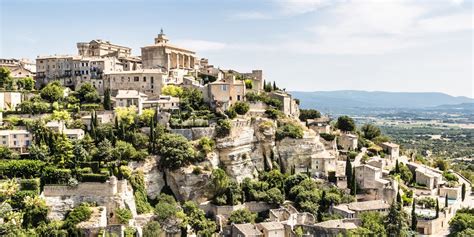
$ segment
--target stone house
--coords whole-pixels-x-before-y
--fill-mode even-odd
[[[146,94],[150,96],[157,96],[161,94],[161,89],[167,84],[176,82],[160,69],[142,69],[140,70],[129,71],[115,72],[111,72],[106,74],[104,80],[104,89],[109,89],[113,92],[119,90],[135,90]]]
[[[59,133],[66,135],[69,139],[74,140],[80,139],[84,138],[85,134],[85,131],[82,129],[68,129],[65,125],[64,121],[61,121],[56,120],[48,122],[45,126],[51,129],[56,132]]]
[[[279,222],[264,222],[256,224],[257,229],[258,229],[262,232],[264,237],[285,237],[285,228],[283,224]]]
[[[113,111],[100,111],[102,112],[97,112],[97,118],[98,124],[102,124],[114,122],[114,115]],[[81,121],[85,124],[88,130],[90,129],[91,117],[90,113],[89,115],[81,116]]]
[[[227,109],[236,102],[241,101],[245,101],[246,88],[244,82],[241,80],[236,80],[235,75],[229,75],[224,79],[213,82],[208,84],[208,97],[212,106],[216,108],[220,108],[223,110]]]
[[[35,75],[36,69],[35,64],[26,59],[7,59],[3,58],[1,59],[0,60],[0,67],[4,67],[9,69],[11,73],[10,74],[11,77],[15,79],[27,77],[31,77],[32,79]]]
[[[383,213],[387,213],[390,206],[388,203],[382,200],[370,200],[372,201],[367,201],[347,203],[334,206],[330,208],[331,213],[338,214],[342,215],[345,218],[357,218],[359,217],[361,213],[372,211],[382,212]]]
[[[416,183],[425,186],[429,190],[435,190],[441,185],[445,183],[442,178],[442,171],[429,167],[425,165],[411,162],[410,161],[407,165],[407,166],[411,171],[415,173],[416,179],[415,178]]]
[[[366,192],[365,200],[375,200],[380,199],[389,202],[391,202],[396,195],[398,188],[398,183],[396,180],[388,178],[384,178],[384,172],[381,168],[366,164],[354,167],[356,180],[358,187]]]
[[[315,154],[311,157],[311,169],[313,174],[318,177],[328,177],[329,172],[333,172],[336,171],[336,156],[330,152],[326,150],[323,150],[322,152]]]
[[[27,154],[29,146],[32,144],[32,134],[26,130],[22,129],[18,130],[0,130],[0,146],[3,146],[18,152],[21,154]]]
[[[296,101],[292,97],[292,95],[286,92],[282,91],[278,90],[280,91],[272,91],[270,94],[271,97],[278,100],[282,103],[282,107],[281,109],[282,111],[285,115],[297,118],[299,117],[299,107]]]
[[[261,70],[252,70],[252,72],[248,73],[240,73],[241,76],[246,79],[250,79],[252,82],[252,88],[247,90],[251,91],[258,92],[256,93],[263,91],[264,87],[263,71]]]
[[[349,133],[342,133],[338,140],[338,144],[342,147],[343,150],[356,150],[358,146],[358,138],[356,135]]]
[[[335,220],[330,220],[318,223],[311,226],[305,226],[303,229],[304,233],[309,234],[312,236],[321,236],[328,237],[345,236],[348,231],[358,228],[361,224],[359,219],[339,219]]]
[[[389,142],[385,142],[381,144],[381,145],[384,150],[384,152],[389,156],[386,158],[393,159],[397,159],[399,156],[399,145],[394,143]]]
[[[232,232],[231,236],[234,237],[262,237],[264,236],[262,232],[259,230],[255,224],[247,223],[243,223],[245,224],[232,224],[231,231]]]
[[[89,42],[81,42],[77,43],[77,48],[79,56],[92,57],[102,57],[107,56],[122,57],[126,57],[131,55],[131,48],[110,43],[110,41],[105,41],[100,39],[96,39]]]
[[[138,115],[139,113],[140,115],[143,110],[143,105],[144,101],[146,101],[148,97],[147,95],[136,90],[118,90],[116,95],[112,97],[113,105],[114,108],[127,108],[133,106],[137,108],[138,110]]]

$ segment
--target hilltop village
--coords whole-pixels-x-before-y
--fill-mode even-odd
[[[299,100],[264,76],[262,70],[242,72],[214,67],[207,59],[198,57],[194,51],[171,44],[162,30],[150,45],[142,47],[140,56],[133,56],[130,48],[102,40],[77,43],[77,55],[38,56],[35,63],[13,59],[0,59],[0,86],[1,127],[0,136],[0,236],[218,236],[247,237],[358,236],[409,236],[414,234],[462,236],[473,232],[472,225],[463,226],[457,223],[458,214],[472,216],[471,183],[461,175],[438,164],[434,167],[420,163],[371,124],[357,127],[353,119],[344,115],[335,120],[314,110],[299,109]]]

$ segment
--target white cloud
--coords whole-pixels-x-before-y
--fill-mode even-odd
[[[309,13],[317,10],[325,6],[339,2],[341,1],[339,0],[275,0],[275,1],[280,7],[282,11],[285,15],[293,15]]]
[[[242,20],[264,20],[273,18],[269,15],[261,12],[255,11],[248,11],[244,12],[238,12],[231,15],[230,16],[231,19]]]

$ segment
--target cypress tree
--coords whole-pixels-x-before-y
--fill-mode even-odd
[[[277,82],[273,81],[273,90],[277,90],[278,89],[276,85],[276,83]]]
[[[155,136],[155,132],[153,118],[150,123],[150,129],[149,146],[149,153],[154,153]]]
[[[347,188],[350,188],[352,184],[351,178],[352,180],[352,167],[349,157],[347,157],[346,161],[346,165],[345,172],[347,184]]]
[[[437,197],[436,200],[436,214],[435,218],[438,218],[439,216],[439,202]]]
[[[111,110],[111,102],[110,93],[110,89],[106,89],[104,93],[104,98],[103,105],[105,110]]]
[[[402,205],[402,201],[399,189],[397,192],[396,200],[398,204],[399,203],[401,205]]]
[[[317,220],[318,222],[322,222],[323,220],[322,212],[318,209],[317,214]]]
[[[352,171],[352,175],[351,182],[352,180],[351,189],[351,194],[355,196],[356,196],[357,186],[355,174],[355,167]]]
[[[462,194],[462,201],[464,201],[466,193],[466,186],[464,182],[462,185],[462,189],[461,192],[462,190],[461,196]]]
[[[445,208],[449,207],[448,206],[448,196],[446,192],[445,197]]]
[[[399,174],[400,173],[400,169],[398,159],[396,160],[395,173]]]
[[[412,231],[416,231],[417,221],[415,209],[415,204],[416,200],[414,198],[413,201],[412,207],[411,218],[411,229]]]

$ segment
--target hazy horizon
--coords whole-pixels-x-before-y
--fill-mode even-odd
[[[132,48],[132,55],[140,55],[140,47],[152,44],[154,39],[162,27],[172,43],[196,51],[198,56],[208,58],[210,63],[221,68],[249,71],[253,69],[262,69],[267,80],[276,81],[279,86],[290,91],[323,91],[346,90],[416,92],[440,92],[455,96],[474,98],[473,69],[473,10],[473,2],[469,0],[455,0],[415,1],[393,0],[381,2],[366,0],[354,0],[340,1],[318,0],[219,1],[207,0],[196,2],[188,0],[179,2],[171,1],[82,1],[75,0],[64,2],[56,0],[28,1],[3,0],[0,4],[1,17],[1,33],[0,58],[29,58],[34,60],[37,55],[76,54],[76,43],[96,39],[102,39]]]

